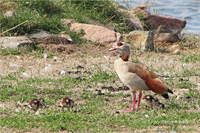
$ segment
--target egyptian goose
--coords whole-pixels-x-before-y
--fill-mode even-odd
[[[137,111],[139,108],[139,107],[142,95],[142,91],[145,90],[145,91],[150,90],[158,94],[161,94],[164,98],[168,99],[168,92],[173,94],[173,92],[169,89],[167,87],[163,81],[156,73],[152,71],[147,67],[141,63],[137,63],[128,61],[130,55],[131,49],[130,45],[124,42],[118,42],[117,45],[113,46],[114,47],[108,50],[111,51],[117,50],[121,52],[120,57],[120,58],[115,60],[114,65],[114,69],[116,72],[121,81],[130,88],[131,88],[132,91],[133,105],[131,110],[133,111],[136,110],[135,104],[136,96],[136,91],[139,91],[137,106]]]
[[[65,97],[61,99],[60,103],[61,104],[57,106],[62,108],[62,111],[64,111],[64,108],[73,108],[74,106],[74,101],[71,99],[67,97]]]
[[[160,103],[160,101],[158,100],[159,99],[154,96],[150,95],[144,95],[146,96],[142,97],[141,102],[143,103],[148,107],[153,108],[151,109],[155,108],[164,109],[165,108],[164,104]]]

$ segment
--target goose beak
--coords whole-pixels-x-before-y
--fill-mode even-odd
[[[116,50],[116,46],[114,46],[114,47],[109,49],[109,51],[113,51]]]

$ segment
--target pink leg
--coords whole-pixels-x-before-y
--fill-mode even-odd
[[[142,95],[142,91],[140,91],[138,96],[137,109],[138,111],[139,109],[139,108],[141,100]]]
[[[132,96],[133,102],[132,109],[130,110],[135,111],[136,110],[135,105],[136,95],[133,91]]]
[[[136,94],[133,92],[132,94],[133,104],[131,109],[128,109],[128,107],[125,111],[125,112],[129,112],[134,111],[136,110],[135,106]]]

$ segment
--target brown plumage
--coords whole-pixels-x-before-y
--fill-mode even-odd
[[[62,107],[62,111],[64,111],[64,108],[73,108],[74,106],[74,101],[71,99],[67,97],[63,98],[62,98],[60,102],[60,107]]]
[[[28,104],[23,105],[23,106],[27,106],[32,110],[36,111],[40,108],[45,108],[43,107],[47,108],[45,104],[44,103],[44,99],[42,98],[38,98],[40,99],[34,99],[30,100]]]
[[[160,101],[154,96],[150,95],[146,95],[141,99],[142,103],[143,103],[148,107],[153,108],[151,109],[155,108],[164,109],[165,108],[164,104],[160,103]]]
[[[139,90],[140,91],[137,105],[137,109],[139,109],[139,107],[142,95],[142,91],[145,90],[150,90],[158,94],[161,94],[164,98],[168,99],[168,92],[173,93],[171,90],[169,90],[163,81],[156,73],[152,71],[147,67],[141,63],[137,63],[128,61],[128,59],[130,56],[130,49],[131,49],[130,45],[124,42],[118,42],[117,45],[110,49],[110,51],[117,50],[121,51],[120,58],[114,61],[114,69],[121,80],[124,84],[126,84],[130,89],[131,87],[133,98],[133,106],[131,110],[135,110],[135,103],[136,97],[135,92]]]
[[[38,110],[40,105],[40,101],[37,99],[33,99],[29,101],[28,106],[31,110],[37,111]]]

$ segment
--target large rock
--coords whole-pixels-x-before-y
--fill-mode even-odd
[[[118,41],[120,40],[121,36],[121,34],[113,31],[101,26],[99,26],[88,24],[76,23],[72,23],[70,29],[71,30],[79,32],[82,30],[84,30],[84,33],[83,38],[88,39],[86,40],[90,40],[94,42],[98,42],[104,44],[113,44]]]
[[[181,19],[176,18],[168,16],[162,16],[153,14],[149,14],[151,15],[148,15],[147,20],[148,21],[151,28],[152,29],[157,29],[160,25],[164,25],[169,29],[173,31],[175,33],[180,33],[182,30],[186,25],[186,21]]]
[[[160,25],[157,30],[156,34],[155,35],[155,40],[161,42],[169,42],[173,43],[179,41],[180,39],[179,35],[170,30],[165,26],[164,25]]]
[[[140,6],[134,9],[135,14],[140,15],[142,15],[144,20],[145,20],[146,24],[147,25],[148,25],[150,29],[156,30],[160,25],[164,25],[165,26],[169,29],[175,33],[181,33],[182,29],[185,27],[186,23],[186,21],[181,19],[176,18],[168,16],[162,16],[154,14],[151,14],[148,12],[144,10],[150,5],[143,5],[145,6]]]
[[[129,43],[137,48],[139,48],[145,51],[153,51],[154,49],[153,36],[153,32],[149,31],[140,31],[136,30],[131,32],[126,36],[126,39],[125,40]]]
[[[0,37],[0,45],[1,47],[10,48],[16,48],[20,45],[27,45],[32,43],[32,42],[28,37],[22,36],[19,36],[15,37]]]

